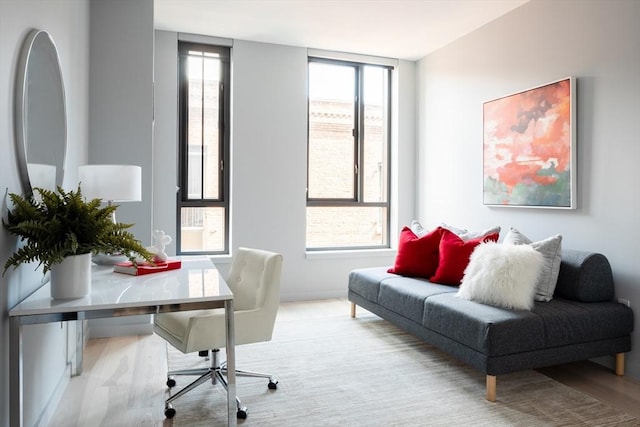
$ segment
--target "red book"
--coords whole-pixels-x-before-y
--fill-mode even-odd
[[[168,260],[165,262],[159,262],[154,266],[148,263],[140,263],[136,266],[130,261],[116,263],[114,266],[114,272],[122,273],[137,276],[142,275],[162,272],[181,268],[181,260]]]

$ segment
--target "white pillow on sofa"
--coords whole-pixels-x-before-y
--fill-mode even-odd
[[[534,299],[538,277],[543,265],[543,255],[528,245],[501,244],[494,242],[486,242],[477,246],[471,256],[459,289],[456,295],[460,298],[511,309],[531,310],[534,306]]]
[[[445,223],[441,223],[441,227],[447,229],[455,234],[459,237],[464,241],[468,241],[484,237],[493,234],[499,234],[501,230],[501,226],[495,226],[487,229],[474,231],[475,230],[470,231],[466,229],[459,228]]]
[[[501,226],[495,226],[488,229],[476,231],[471,231],[453,226],[443,222],[439,226],[452,232],[462,239],[464,242],[471,240],[487,236],[491,234],[499,234],[501,230]],[[429,230],[425,229],[418,220],[413,220],[410,226],[410,228],[416,236],[421,237],[428,234]]]
[[[411,223],[410,228],[413,233],[419,238],[429,233],[430,230],[425,229],[422,225],[418,220],[413,220]]]
[[[503,243],[507,243],[519,245],[529,245],[542,254],[544,259],[544,264],[540,275],[537,282],[535,300],[547,302],[552,300],[558,279],[561,261],[562,236],[558,234],[549,237],[541,241],[533,242],[526,236],[512,226],[506,235]]]

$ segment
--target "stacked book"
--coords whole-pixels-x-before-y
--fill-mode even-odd
[[[181,268],[181,260],[168,260],[161,262],[156,262],[155,265],[147,262],[139,263],[135,264],[129,261],[116,263],[114,266],[114,272],[115,272],[137,276],[168,271]]]

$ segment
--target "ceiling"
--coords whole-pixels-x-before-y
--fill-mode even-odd
[[[154,0],[155,29],[263,42],[412,60],[417,60],[520,6],[530,0]]]

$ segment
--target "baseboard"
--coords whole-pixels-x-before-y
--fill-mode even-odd
[[[320,291],[297,293],[281,293],[280,298],[280,302],[292,302],[309,301],[313,301],[331,299],[347,299],[347,290],[333,291]]]

